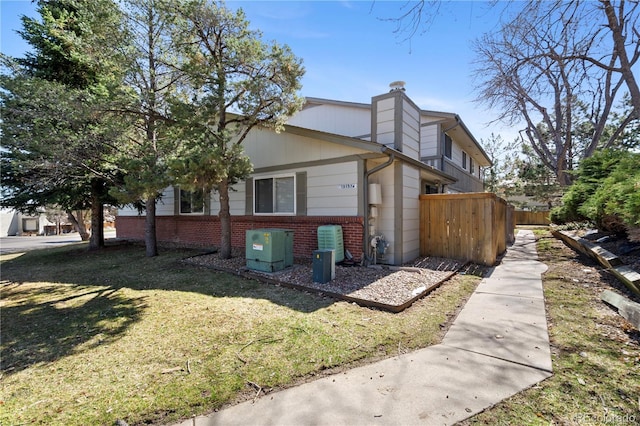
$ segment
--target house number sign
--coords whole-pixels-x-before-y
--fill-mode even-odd
[[[348,184],[342,184],[338,185],[338,188],[343,190],[346,189],[354,189],[356,188],[356,184],[355,183],[352,183]]]

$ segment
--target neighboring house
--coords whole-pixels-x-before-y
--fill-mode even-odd
[[[317,246],[317,227],[329,224],[342,226],[345,248],[356,258],[371,254],[371,237],[383,236],[388,245],[384,258],[385,263],[398,265],[419,257],[419,194],[439,192],[482,192],[482,167],[490,166],[490,160],[458,116],[454,114],[421,110],[406,94],[403,85],[394,84],[390,92],[372,98],[371,104],[365,104],[308,98],[303,109],[290,120],[281,134],[261,127],[252,130],[243,145],[254,166],[254,174],[244,182],[235,186],[230,195],[232,222],[232,246],[245,249],[245,230],[261,228],[282,228],[294,230],[294,255],[310,257]],[[219,203],[215,194],[198,194],[167,187],[157,207],[157,233],[159,241],[216,246],[219,242]],[[134,209],[121,209],[116,222],[117,237],[144,239],[144,219]]]
[[[47,217],[43,211],[33,215],[29,215],[21,213],[13,209],[0,209],[0,237],[27,235],[43,235],[45,232],[45,227],[52,224],[45,218]]]

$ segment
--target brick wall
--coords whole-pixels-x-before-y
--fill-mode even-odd
[[[245,231],[250,229],[273,228],[290,229],[294,231],[294,257],[308,257],[317,247],[317,228],[322,225],[342,225],[344,246],[357,260],[362,255],[362,242],[364,226],[362,217],[342,216],[329,217],[259,216],[232,216],[232,247],[245,249]],[[157,237],[159,242],[169,242],[197,246],[220,246],[220,223],[217,216],[158,216],[156,221]],[[144,217],[138,216],[117,216],[116,221],[116,231],[117,237],[138,240],[144,240]]]

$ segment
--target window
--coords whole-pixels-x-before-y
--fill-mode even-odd
[[[462,154],[462,168],[466,170],[467,168],[467,156],[466,152],[463,151]]]
[[[475,174],[475,167],[473,159],[470,156],[469,160],[470,168],[470,172],[471,174]]]
[[[38,229],[39,223],[38,219],[34,218],[23,218],[23,231],[28,232],[36,232],[40,229]]]
[[[204,191],[187,191],[180,189],[180,214],[204,214],[204,203],[205,199],[204,195]]]
[[[291,214],[295,213],[295,180],[294,176],[280,176],[282,177],[256,178],[254,182],[255,199],[254,210],[256,214]]]
[[[444,144],[445,142],[444,149],[444,153],[447,158],[451,159],[452,157],[452,140],[449,136],[445,134],[444,139]]]

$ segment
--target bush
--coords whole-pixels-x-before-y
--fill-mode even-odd
[[[588,219],[594,222],[600,229],[613,232],[623,232],[632,227],[640,226],[640,153],[616,150],[603,150],[582,161],[576,173],[576,180],[563,197],[563,205],[551,211],[551,220],[555,223],[563,223]]]

